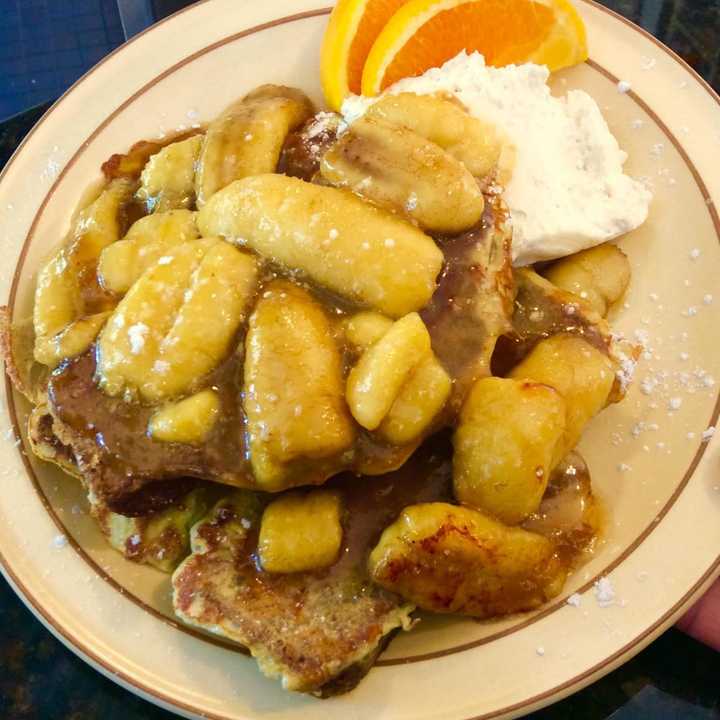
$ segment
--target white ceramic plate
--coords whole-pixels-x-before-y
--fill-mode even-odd
[[[720,353],[716,341],[720,307],[720,224],[713,200],[720,200],[720,171],[716,161],[720,136],[720,99],[682,61],[642,31],[597,5],[578,4],[588,28],[591,62],[555,77],[556,90],[582,86],[598,100],[616,136],[629,154],[628,171],[653,183],[655,198],[647,225],[621,241],[635,273],[625,307],[617,310],[614,325],[628,334],[647,339],[649,349],[638,369],[638,381],[624,403],[606,410],[592,425],[581,444],[598,492],[609,510],[607,539],[593,561],[569,581],[563,597],[538,613],[487,623],[449,619],[424,622],[416,630],[395,640],[365,680],[350,694],[326,701],[285,693],[236,650],[180,627],[171,617],[168,576],[127,562],[107,547],[87,515],[78,483],[29,457],[21,435],[27,406],[9,390],[2,410],[0,552],[4,574],[33,611],[55,635],[104,674],[147,699],[191,717],[300,719],[318,718],[470,719],[520,715],[568,694],[621,664],[669,626],[720,571],[720,495],[718,473],[720,442],[704,442],[701,433],[716,422]],[[28,312],[35,271],[43,257],[64,237],[73,210],[88,185],[98,178],[101,161],[137,141],[208,119],[256,84],[274,82],[300,86],[319,102],[318,54],[328,11],[323,0],[277,0],[267,3],[209,0],[182,12],[134,39],[87,74],[42,119],[7,166],[0,182],[0,223],[3,246],[0,297],[9,297],[16,318]],[[594,597],[593,581],[607,575],[616,589],[617,602],[601,609]],[[582,607],[567,606],[565,597],[580,591]],[[616,91],[618,77],[632,83],[629,95]]]

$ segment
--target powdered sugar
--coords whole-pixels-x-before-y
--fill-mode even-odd
[[[137,356],[142,350],[145,344],[145,339],[149,331],[148,325],[139,322],[129,327],[127,331],[130,344],[130,353]]]
[[[582,596],[578,593],[574,593],[567,598],[566,603],[571,606],[577,608],[581,607],[582,600]]]
[[[594,583],[594,592],[597,603],[599,606],[604,608],[615,604],[616,600],[616,596],[614,587],[610,579],[606,577],[602,577]]]

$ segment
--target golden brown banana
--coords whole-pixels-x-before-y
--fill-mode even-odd
[[[286,267],[299,270],[321,285],[356,303],[374,308],[396,318],[423,307],[434,293],[443,255],[432,239],[410,224],[341,190],[311,184],[295,178],[269,174],[236,181],[216,194],[198,213],[197,222],[202,236],[220,235],[240,245],[247,246],[267,258]]]
[[[347,381],[347,402],[354,417],[362,426],[370,430],[376,429],[386,415],[412,371],[422,359],[430,353],[430,336],[418,313],[410,313],[394,323],[382,337],[365,351],[350,372]]]
[[[128,393],[154,403],[180,395],[192,389],[196,382],[217,366],[231,349],[231,343],[255,292],[258,264],[255,258],[218,239],[189,241],[167,252],[169,261],[153,265],[139,278],[113,312],[98,340],[98,374],[103,391],[112,396]]]
[[[297,483],[298,475],[308,470],[311,482],[320,483],[340,468],[339,456],[352,445],[355,435],[354,427],[345,402],[341,354],[332,335],[330,323],[322,308],[308,292],[286,281],[275,281],[267,285],[251,317],[245,345],[244,387],[251,462],[256,481],[262,489],[276,491]]]
[[[480,618],[532,609],[558,594],[564,583],[566,571],[557,558],[553,543],[540,535],[518,528],[508,527],[473,509],[442,503],[427,503],[406,507],[396,521],[385,530],[369,558],[369,572],[375,582],[427,610],[443,613],[459,613]]]
[[[616,376],[616,369],[612,359],[579,336],[561,333],[542,340],[538,343],[522,362],[512,369],[509,377],[542,383],[556,389],[566,402],[567,422],[564,438],[558,453],[558,461],[575,447],[587,423],[607,404]]]
[[[55,367],[64,359],[76,357],[84,353],[95,340],[110,314],[110,311],[104,311],[72,321],[72,322],[54,336],[44,336],[36,339],[35,352],[35,359],[40,363],[49,367]]]
[[[307,572],[332,565],[337,558],[342,540],[341,512],[342,508],[340,495],[335,491],[320,489],[304,493],[297,491],[284,494],[264,508],[258,540],[258,556],[264,570],[271,573]]]
[[[442,148],[465,165],[472,175],[480,178],[492,171],[498,162],[504,143],[502,137],[495,127],[472,116],[456,102],[434,95],[418,95],[411,93],[387,94],[371,105],[366,114],[370,118],[377,118],[406,127]]]
[[[452,383],[450,378],[431,350],[419,360],[400,389],[378,428],[379,435],[394,445],[403,446],[413,442],[427,430],[444,406],[450,392]],[[378,313],[364,311],[349,317],[343,323],[344,336],[354,349],[365,352],[383,337],[394,324],[390,319]],[[383,355],[387,356],[386,351],[381,351],[379,355],[384,366]]]
[[[452,380],[431,351],[414,369],[398,394],[378,429],[379,434],[389,442],[396,445],[405,445],[414,441],[428,430],[445,405],[451,392]]]
[[[74,223],[68,243],[57,252],[39,272],[36,286],[33,319],[36,341],[36,359],[43,364],[56,365],[60,359],[57,354],[65,343],[77,351],[79,338],[90,326],[85,323],[71,341],[69,336],[64,340],[54,337],[72,323],[88,314],[94,315],[113,306],[108,297],[104,297],[96,277],[97,262],[102,250],[119,238],[122,228],[120,209],[132,196],[133,183],[124,179],[111,181],[93,203],[79,213]]]
[[[545,277],[555,285],[580,297],[602,316],[606,315],[611,305],[621,297],[629,284],[631,272],[628,258],[616,245],[605,243],[559,260],[551,265],[544,273]]]
[[[542,384],[521,380],[487,377],[475,383],[462,409],[459,425],[454,435],[453,475],[455,495],[459,502],[489,513],[506,524],[517,524],[537,510],[544,494],[552,470],[560,460],[564,449],[563,438],[566,428],[566,410],[564,398],[553,388]]]
[[[463,164],[447,153],[439,146],[405,127],[377,118],[362,117],[351,126],[324,155],[321,165],[321,174],[326,181],[335,186],[349,189],[374,203],[410,217],[422,228],[432,232],[447,234],[457,234],[477,224],[482,215],[484,204],[483,195],[477,182]]]
[[[102,285],[110,291],[120,294],[126,293],[144,271],[158,261],[167,251],[184,242],[196,239],[199,235],[195,222],[195,213],[183,209],[156,213],[139,219],[131,227],[123,239],[110,245],[101,253],[98,265],[98,276]]]
[[[145,203],[149,212],[163,212],[175,209],[189,208],[195,202],[195,171],[204,137],[198,134],[184,140],[172,143],[150,157],[141,174],[141,186],[135,195]]]
[[[208,388],[177,402],[169,404],[156,412],[150,419],[148,430],[153,439],[165,442],[174,442],[190,444],[203,442],[211,431],[218,417],[220,410],[220,400],[217,393],[212,389]]]
[[[213,194],[233,181],[241,178],[275,171],[282,147],[288,133],[299,126],[312,114],[313,108],[307,97],[297,90],[280,86],[266,85],[257,89],[241,100],[232,104],[218,117],[209,126],[204,139],[195,176],[195,188],[198,208],[206,203]]]

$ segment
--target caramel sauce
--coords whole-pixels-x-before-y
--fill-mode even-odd
[[[277,171],[292,177],[296,177],[309,182],[315,179],[319,172],[321,159],[326,150],[334,143],[337,137],[337,123],[329,123],[318,131],[313,130],[317,121],[316,117],[312,117],[300,128],[288,134],[283,146],[279,160]]]
[[[125,153],[112,155],[101,167],[102,172],[107,181],[118,178],[125,178],[133,180],[138,180],[143,169],[149,158],[170,144],[184,140],[204,132],[204,128],[192,128],[192,129],[172,134],[160,140],[147,141],[143,140],[137,142]]]
[[[221,411],[209,435],[201,445],[154,441],[148,432],[149,419],[158,408],[144,405],[128,397],[109,397],[97,383],[95,351],[91,350],[80,357],[66,361],[51,374],[48,384],[48,400],[56,417],[80,440],[73,446],[81,471],[90,473],[94,491],[113,509],[124,514],[144,514],[143,498],[163,493],[142,490],[162,480],[196,478],[244,488],[257,489],[250,465],[242,398],[242,355],[237,351],[202,381],[203,387],[212,387],[220,397]],[[310,461],[297,465],[293,485],[320,484],[337,468],[375,475],[393,470],[403,463],[416,448],[416,444],[398,447],[382,443],[365,431],[360,430],[353,450],[327,464]]]
[[[452,452],[449,433],[441,433],[431,438],[400,468],[384,475],[372,477],[353,477],[346,474],[332,479],[326,486],[340,490],[343,499],[344,523],[343,547],[338,560],[330,570],[340,573],[347,566],[364,565],[371,549],[377,542],[383,530],[396,519],[402,510],[409,505],[430,502],[452,502]]]
[[[428,439],[401,468],[381,476],[359,476],[343,473],[331,479],[324,487],[337,490],[342,496],[343,518],[343,543],[337,560],[331,567],[311,573],[314,577],[367,579],[366,561],[385,528],[395,521],[405,507],[421,503],[440,502],[453,503],[452,450],[450,431],[445,431]],[[589,470],[581,456],[573,451],[552,473],[545,495],[537,512],[522,523],[522,527],[553,540],[559,560],[567,568],[574,568],[586,562],[592,554],[601,526],[602,513],[592,490]],[[253,526],[236,561],[244,576],[252,576],[256,582],[273,582],[274,575],[264,572],[257,558],[258,527]],[[220,544],[222,521],[207,539],[216,545]],[[226,521],[240,518],[226,517]]]
[[[513,290],[509,237],[502,227],[507,218],[506,208],[497,195],[486,194],[484,211],[479,225],[458,236],[440,240],[444,261],[437,288],[429,303],[420,313],[429,331],[434,352],[455,382],[449,410],[451,414],[458,412],[468,391],[475,381],[489,373],[490,358],[497,336],[509,330]]]
[[[564,301],[566,294],[555,288],[550,291],[545,291],[539,286],[527,281],[520,275],[517,288],[512,319],[512,331],[499,337],[492,359],[491,367],[493,375],[504,376],[527,355],[540,340],[556,334],[567,333],[580,336],[603,353],[608,354],[607,339],[583,312],[571,309],[570,305]]]
[[[445,431],[428,439],[401,468],[385,475],[376,477],[355,477],[344,474],[332,479],[325,487],[337,488],[342,494],[345,509],[343,547],[340,558],[327,572],[342,572],[348,567],[360,565],[364,568],[369,554],[385,528],[397,519],[404,508],[418,503],[441,502],[454,503],[452,484],[452,449],[450,432]],[[590,473],[582,457],[573,451],[552,473],[544,498],[537,512],[522,524],[526,529],[545,536],[554,541],[560,561],[568,567],[575,567],[589,558],[600,530],[601,512],[591,489]]]
[[[144,486],[163,479],[193,477],[247,486],[252,484],[243,431],[244,421],[238,396],[238,359],[233,355],[207,378],[207,386],[215,389],[220,397],[222,410],[206,442],[199,446],[154,441],[147,432],[150,417],[156,409],[124,398],[114,398],[105,394],[95,380],[95,354],[92,350],[78,358],[67,361],[51,374],[48,387],[48,398],[56,416],[85,442],[76,444],[75,450],[81,470],[98,465],[104,474],[102,485],[114,490],[107,498],[111,507],[128,512],[127,504],[143,507],[136,497],[133,503],[131,496]]]
[[[357,476],[350,473],[338,474],[322,487],[337,490],[342,498],[343,541],[336,563],[327,568],[297,575],[299,579],[309,574],[333,587],[342,586],[348,592],[361,593],[370,583],[366,568],[368,556],[384,529],[394,521],[405,507],[419,503],[452,501],[452,457],[449,433],[442,433],[430,438],[400,469],[378,476]],[[254,524],[234,561],[245,582],[265,583],[268,587],[285,584],[285,576],[268,573],[263,570],[257,556],[258,526]],[[223,527],[227,522],[241,520],[228,511],[210,525],[203,527],[204,538],[211,546],[220,547],[226,535]],[[272,498],[265,495],[264,502]]]
[[[563,564],[569,568],[576,567],[589,559],[602,532],[603,512],[599,502],[592,492],[590,472],[584,460],[577,452],[572,451],[555,469],[551,475],[545,494],[537,511],[522,523],[525,529],[545,536],[554,541],[558,556]]]

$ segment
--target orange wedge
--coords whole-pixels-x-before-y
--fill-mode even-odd
[[[321,81],[326,101],[332,109],[338,110],[344,98],[351,93],[360,94],[363,68],[371,47],[387,22],[407,0],[338,0],[333,10],[324,36],[321,54]]]
[[[489,65],[501,66],[513,63],[533,62],[547,65],[551,71],[579,63],[587,58],[586,32],[582,20],[569,0],[410,0],[397,10],[377,37],[367,58],[362,74],[361,89],[363,95],[374,95],[400,79],[421,74],[430,68],[439,66],[463,50],[481,52]]]

